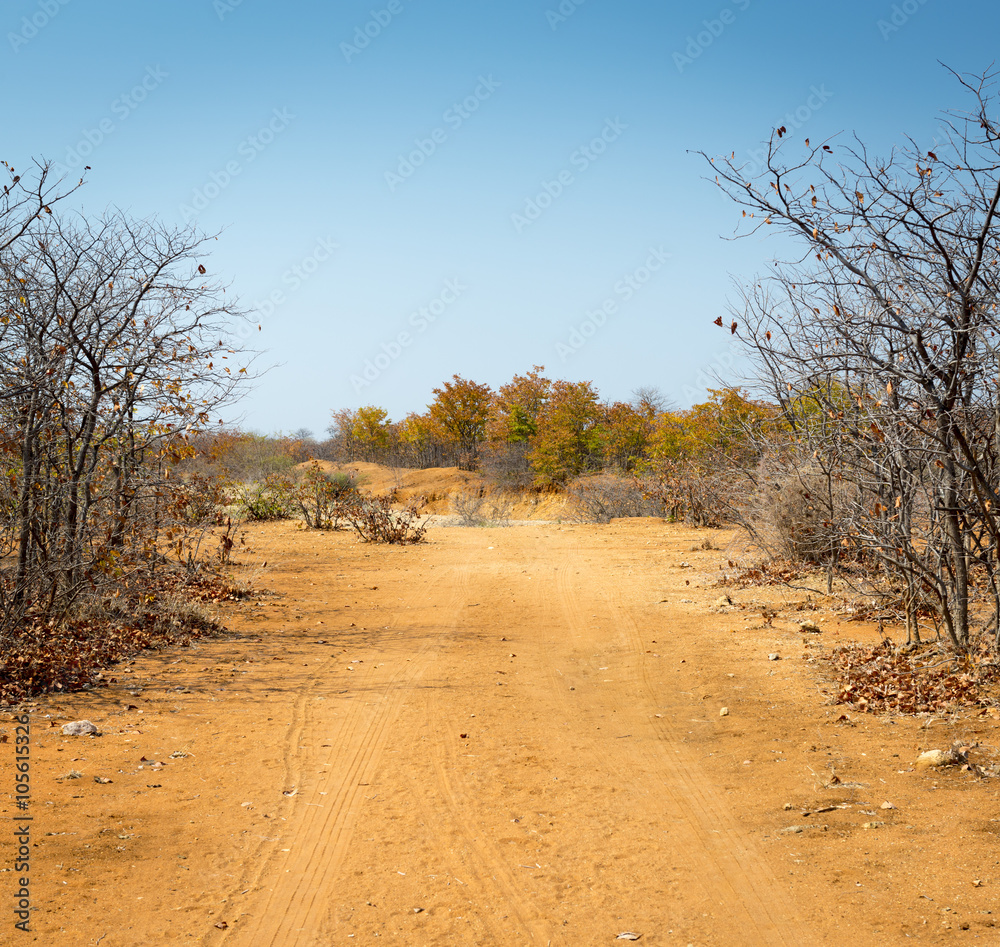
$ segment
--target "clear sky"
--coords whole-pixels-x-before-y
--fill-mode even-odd
[[[433,388],[456,373],[496,386],[540,363],[551,377],[592,380],[606,399],[626,401],[637,386],[657,386],[680,407],[701,399],[712,370],[735,377],[726,333],[711,324],[725,310],[733,279],[750,280],[781,250],[769,240],[726,241],[740,214],[704,177],[708,166],[690,150],[744,154],[748,162],[778,124],[804,139],[856,132],[882,154],[908,134],[931,147],[942,110],[967,104],[957,83],[938,63],[981,74],[996,56],[1000,9],[994,0],[844,0],[834,3],[751,0],[353,0],[278,2],[259,0],[6,0],[1,9],[5,101],[0,156],[16,166],[48,157],[75,179],[84,163],[92,168],[73,202],[94,214],[110,205],[221,234],[209,264],[247,308],[256,308],[262,330],[252,340],[272,367],[241,405],[244,427],[264,432],[327,428],[331,409],[379,403],[396,419],[427,405]]]

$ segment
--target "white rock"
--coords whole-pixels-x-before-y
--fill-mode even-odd
[[[925,768],[943,766],[950,764],[953,760],[950,754],[942,750],[934,749],[920,754],[915,763],[916,768]]]
[[[64,725],[61,731],[63,735],[98,735],[100,730],[91,722],[87,720],[79,720]]]
[[[719,713],[720,717],[728,716],[730,712],[728,707],[722,707]]]
[[[776,661],[781,660],[780,654],[776,653],[772,653],[768,655],[768,661]]]

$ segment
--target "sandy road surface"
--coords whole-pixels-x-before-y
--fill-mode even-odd
[[[927,799],[932,788],[982,808],[996,796],[957,777],[950,782],[903,772],[899,760],[912,752],[912,732],[872,722],[847,728],[818,696],[802,637],[777,627],[748,632],[707,604],[719,596],[709,582],[721,554],[697,548],[706,534],[632,520],[607,527],[537,526],[503,530],[440,529],[424,547],[367,548],[343,534],[306,534],[283,525],[256,531],[252,556],[268,559],[262,602],[230,613],[239,636],[141,660],[104,693],[52,699],[35,713],[36,818],[53,834],[39,838],[35,872],[35,943],[131,945],[184,941],[229,947],[394,943],[409,945],[598,945],[634,931],[644,944],[755,945],[951,943],[950,935],[990,942],[992,891],[970,881],[995,870],[987,834],[975,850],[921,855],[950,832],[972,830],[953,803],[944,817]],[[105,734],[82,742],[41,728],[46,711],[54,722],[88,715]],[[823,804],[837,807],[820,816],[801,816]],[[84,775],[77,781],[58,780],[71,767]],[[862,828],[877,813],[881,830]],[[897,810],[877,809],[890,794]]]

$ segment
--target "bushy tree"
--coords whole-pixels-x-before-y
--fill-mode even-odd
[[[483,442],[492,399],[492,392],[489,386],[467,380],[456,374],[440,388],[432,389],[435,398],[428,407],[428,416],[436,434],[449,450],[459,466],[469,469],[474,467],[479,447]]]
[[[601,446],[600,425],[602,412],[597,393],[591,382],[572,382],[558,380],[552,383],[549,395],[537,419],[537,431],[531,441],[529,458],[537,485],[547,487],[562,485],[584,472],[599,467]]]

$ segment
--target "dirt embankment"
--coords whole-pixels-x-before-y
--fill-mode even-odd
[[[917,752],[961,739],[997,746],[997,722],[987,717],[884,719],[843,713],[823,696],[819,651],[857,632],[820,608],[822,634],[804,636],[780,617],[767,627],[759,610],[721,607],[713,581],[727,553],[701,547],[706,534],[647,520],[600,527],[543,524],[506,529],[433,529],[424,546],[372,549],[345,533],[308,533],[286,523],[252,528],[244,564],[264,563],[259,601],[223,607],[235,634],[135,660],[102,691],[40,700],[32,709],[31,935],[17,932],[6,909],[2,942],[120,947],[185,942],[209,945],[600,945],[631,931],[649,945],[851,945],[997,943],[1000,814],[995,786],[954,769],[914,771]],[[13,718],[0,716],[3,818],[13,819]],[[13,902],[12,837],[0,836],[0,893]],[[84,717],[99,725],[100,737],[62,737],[61,724]],[[738,604],[767,598],[760,589],[730,593]]]

